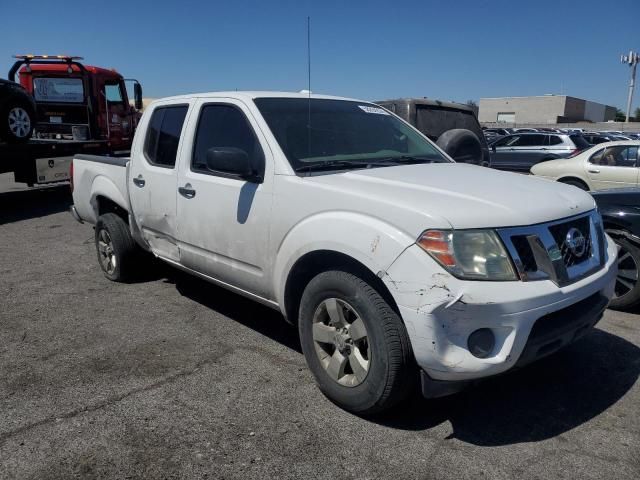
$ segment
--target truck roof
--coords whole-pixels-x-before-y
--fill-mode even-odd
[[[68,66],[66,63],[53,63],[49,64],[30,64],[31,71],[36,72],[46,72],[50,71],[59,72],[67,72]],[[93,74],[100,74],[108,76],[116,76],[121,77],[120,73],[113,69],[107,69],[100,67],[88,65],[84,65],[86,70]],[[80,68],[76,65],[71,65],[73,72],[80,72]],[[26,66],[22,66],[19,71],[21,73],[27,73]]]
[[[368,101],[343,97],[317,94],[302,92],[263,91],[215,91],[213,92],[195,93],[161,98],[154,100],[150,105],[160,101],[176,101],[194,98],[210,98],[212,97],[229,98],[241,100],[252,100],[258,98],[278,97],[279,98],[302,98],[343,100],[367,103],[373,103]]]
[[[395,99],[391,99],[381,100],[372,102],[378,104],[393,103],[397,104],[398,103],[421,105],[437,107],[442,107],[451,109],[462,110],[473,112],[473,108],[465,104],[452,102],[447,102],[434,99],[422,98],[399,98]]]

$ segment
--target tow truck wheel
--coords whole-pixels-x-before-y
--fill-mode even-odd
[[[35,115],[31,107],[25,103],[12,103],[2,111],[3,136],[9,143],[25,143],[31,138],[34,125]]]
[[[119,216],[113,213],[107,213],[99,217],[95,229],[95,241],[98,260],[101,267],[106,277],[110,280],[120,282],[125,282],[132,278],[137,246],[129,231],[127,223]]]
[[[322,392],[332,401],[347,410],[363,415],[376,413],[389,409],[405,398],[412,391],[417,372],[407,332],[399,316],[370,284],[353,274],[341,271],[328,271],[318,275],[309,282],[302,296],[299,317],[299,329],[302,348],[307,362]]]

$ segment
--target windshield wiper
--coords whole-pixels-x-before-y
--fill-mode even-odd
[[[426,157],[407,155],[403,155],[399,156],[387,157],[381,159],[377,159],[378,162],[391,163],[403,164],[412,163],[443,163],[446,161],[443,159],[438,159]]]
[[[356,168],[367,168],[373,166],[387,166],[390,164],[386,161],[372,160],[329,160],[331,161],[317,162],[299,166],[294,169],[297,172],[308,172],[322,170],[332,170]]]

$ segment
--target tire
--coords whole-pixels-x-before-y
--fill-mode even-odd
[[[4,107],[0,113],[0,127],[2,136],[8,143],[25,143],[31,138],[35,122],[35,113],[31,104],[25,100],[19,100],[17,101],[11,101]]]
[[[472,131],[465,129],[453,129],[445,132],[438,138],[436,144],[457,162],[462,163],[470,163],[479,165],[484,161],[482,147],[479,139]]]
[[[581,180],[573,179],[569,179],[565,180],[560,180],[560,183],[564,183],[564,184],[573,186],[585,191],[589,191],[589,187],[583,182]]]
[[[119,216],[113,213],[106,213],[98,218],[95,229],[95,242],[97,255],[99,264],[105,275],[109,280],[120,282],[125,282],[131,279],[133,276],[138,251],[138,247],[131,235],[127,223]]]
[[[640,248],[635,244],[623,237],[618,237],[613,239],[619,248],[618,257],[618,274],[616,281],[614,297],[611,301],[609,307],[618,310],[632,310],[640,305],[640,283],[639,279],[640,261]]]
[[[299,331],[302,348],[309,367],[321,391],[332,401],[346,410],[363,415],[369,415],[387,410],[402,401],[412,391],[417,372],[407,332],[400,318],[376,290],[360,278],[350,273],[339,271],[327,271],[316,276],[309,282],[302,296],[299,315]],[[339,329],[329,325],[336,318],[343,328]]]

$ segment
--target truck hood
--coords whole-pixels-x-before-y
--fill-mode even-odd
[[[448,163],[444,164],[421,164],[357,170],[337,174],[316,176],[307,179],[335,191],[339,191],[345,196],[369,197],[371,210],[384,217],[385,213],[394,214],[388,208],[401,209],[403,218],[411,211],[421,218],[415,218],[418,226],[428,219],[442,219],[454,228],[493,228],[528,225],[555,220],[595,209],[595,202],[589,194],[575,187],[527,175],[494,170],[489,168],[465,164]]]

